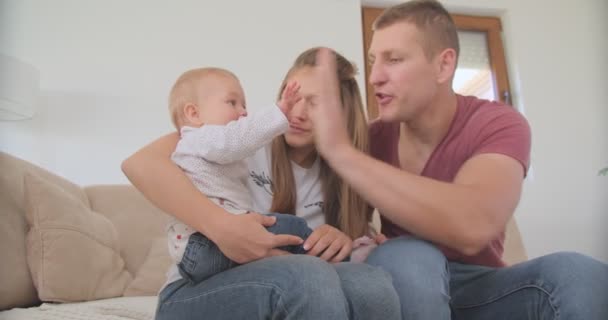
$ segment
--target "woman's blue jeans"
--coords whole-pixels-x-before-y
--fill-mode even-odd
[[[305,255],[289,255],[266,258],[235,267],[195,284],[184,279],[171,283],[160,292],[156,320],[173,319],[345,319],[401,319],[399,301],[389,275],[384,270],[360,263],[346,263],[330,264],[316,257]]]
[[[389,240],[371,252],[367,260],[369,264],[383,268],[390,273],[400,299],[403,319],[413,320],[422,319],[446,320],[451,319],[479,320],[483,319],[500,320],[557,320],[608,319],[608,265],[583,255],[575,253],[556,253],[504,268],[493,268],[448,262],[443,254],[430,243],[410,237],[400,237]]]

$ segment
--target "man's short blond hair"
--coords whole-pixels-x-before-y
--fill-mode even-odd
[[[399,22],[406,22],[414,24],[423,34],[422,46],[426,56],[429,60],[444,49],[451,48],[455,50],[458,58],[459,50],[459,43],[457,29],[451,16],[441,3],[435,0],[412,0],[386,9],[374,22],[372,29],[374,31],[383,29]]]
[[[201,81],[212,76],[228,76],[237,79],[233,73],[225,69],[212,67],[206,67],[204,68],[198,68],[189,70],[180,75],[172,87],[169,96],[169,110],[173,124],[178,130],[183,126],[185,121],[184,106],[190,103],[194,103],[198,100],[201,88]]]

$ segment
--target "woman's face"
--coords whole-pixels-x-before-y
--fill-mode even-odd
[[[300,86],[299,92],[302,98],[287,114],[287,118],[289,122],[289,128],[284,136],[287,143],[292,149],[309,149],[314,146],[314,141],[313,137],[312,124],[308,116],[308,111],[309,107],[317,102],[317,97],[318,87],[312,75],[313,69],[310,67],[301,67],[293,72],[291,76],[287,80],[287,84],[295,80]]]

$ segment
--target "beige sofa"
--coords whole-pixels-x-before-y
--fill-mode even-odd
[[[81,314],[83,319],[116,319],[116,315],[131,315],[133,319],[153,319],[156,302],[155,295],[164,282],[169,263],[164,229],[168,216],[149,203],[139,192],[129,185],[102,185],[81,187],[30,163],[7,154],[0,152],[0,248],[3,259],[0,265],[0,310],[38,306],[43,301],[67,302],[68,310],[53,304],[44,304],[34,312],[17,309],[0,312],[0,319],[65,319],[67,314]],[[69,303],[92,300],[104,301],[96,304]],[[92,315],[98,312],[106,315]]]
[[[164,281],[164,275],[169,264],[164,229],[168,216],[149,203],[142,195],[129,185],[102,185],[81,187],[28,162],[0,152],[0,248],[3,257],[0,270],[0,311],[0,319],[61,319],[67,314],[83,314],[82,319],[112,319],[118,314],[127,319],[152,319],[156,302],[154,296]],[[510,264],[527,259],[517,227],[512,222],[508,228],[505,258]]]

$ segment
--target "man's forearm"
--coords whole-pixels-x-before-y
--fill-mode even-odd
[[[438,181],[409,173],[372,158],[349,146],[344,146],[333,151],[326,161],[359,193],[388,219],[402,228],[416,235],[452,248],[466,254],[473,254],[479,251],[499,232],[501,222],[493,219],[494,215],[487,212],[492,209],[485,206],[486,202],[475,188]]]

